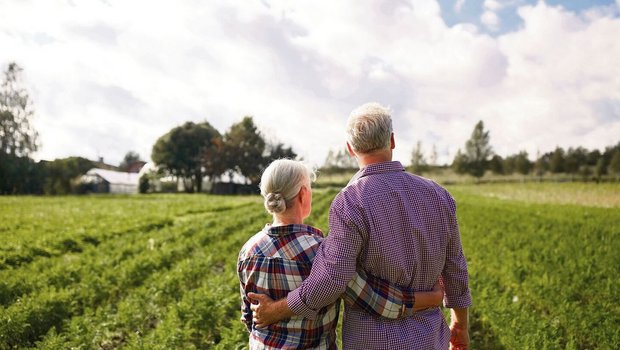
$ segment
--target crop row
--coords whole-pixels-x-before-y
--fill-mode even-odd
[[[195,214],[179,217],[174,224],[144,232],[134,232],[109,240],[95,248],[91,248],[77,254],[66,254],[59,258],[46,259],[43,270],[33,271],[29,267],[43,268],[39,264],[32,264],[13,272],[14,281],[20,277],[26,282],[21,285],[25,291],[30,291],[2,310],[0,320],[0,348],[22,347],[30,345],[51,328],[51,333],[62,331],[64,320],[96,310],[98,306],[111,307],[128,295],[132,295],[132,290],[141,285],[155,273],[165,277],[166,272],[177,262],[189,256],[199,247],[208,247],[213,241],[217,241],[221,233],[229,234],[237,225],[233,219],[221,220],[221,212],[211,212],[200,214]],[[254,207],[242,206],[229,212],[237,217],[246,219],[257,215]],[[19,293],[6,293],[6,288],[2,292],[3,299],[10,299],[9,294],[14,296]],[[4,286],[14,286],[19,284],[8,281]],[[51,267],[46,263],[55,263]],[[32,275],[39,278],[28,278]]]
[[[171,218],[193,213],[192,211],[204,212],[229,209],[249,203],[247,199],[214,196],[211,201],[200,201],[195,198],[189,198],[182,200],[167,196],[139,197],[91,197],[87,200],[77,197],[65,197],[49,198],[29,197],[26,205],[16,203],[17,197],[3,200],[3,219],[0,223],[0,270],[20,267],[41,259],[60,256],[69,253],[79,253],[90,246],[96,246],[106,239],[111,239],[129,232],[141,232],[169,225]]]
[[[478,342],[477,348],[568,349],[611,349],[620,343],[620,332],[617,325],[620,320],[620,307],[614,301],[620,297],[616,275],[620,272],[620,215],[619,210],[568,205],[537,204],[521,201],[504,201],[456,192],[459,219],[464,248],[468,259],[472,292],[474,299],[472,323],[474,340]]]

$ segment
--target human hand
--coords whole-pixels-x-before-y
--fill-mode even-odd
[[[253,313],[253,322],[257,328],[264,328],[271,324],[277,322],[286,317],[279,311],[282,301],[275,301],[265,294],[258,294],[250,292],[247,297],[258,304],[253,303],[250,307]],[[286,299],[282,299],[285,305],[286,303]]]
[[[457,323],[453,323],[450,327],[451,331],[450,344],[450,350],[469,350],[469,338],[468,327],[461,325]]]
[[[414,312],[422,311],[427,309],[441,306],[443,301],[444,295],[444,291],[442,286],[438,280],[433,287],[431,291],[423,292],[415,292],[415,301],[413,309]]]
[[[435,284],[432,289],[433,295],[436,298],[437,302],[437,306],[441,306],[441,305],[443,301],[445,292],[443,284],[441,283],[441,279],[439,279]]]

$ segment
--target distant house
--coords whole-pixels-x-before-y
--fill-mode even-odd
[[[86,192],[99,193],[138,193],[139,174],[135,173],[123,172],[97,168],[93,168],[81,177],[80,181],[86,188]]]
[[[126,171],[130,173],[140,173],[141,171],[147,163],[143,161],[135,161],[135,162],[128,164],[127,167]]]

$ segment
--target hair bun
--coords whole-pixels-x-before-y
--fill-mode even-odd
[[[286,208],[286,204],[284,199],[281,193],[275,192],[277,193],[268,193],[265,197],[265,206],[266,210],[270,213],[278,213],[283,212]]]

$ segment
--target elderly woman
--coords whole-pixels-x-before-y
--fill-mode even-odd
[[[339,307],[339,301],[319,311],[313,319],[294,316],[263,328],[253,316],[248,293],[263,293],[274,299],[285,298],[289,292],[295,289],[310,273],[312,261],[323,238],[322,231],[302,223],[311,213],[312,198],[311,183],[315,177],[314,172],[300,161],[281,159],[270,164],[262,175],[260,186],[266,210],[273,215],[273,222],[249,239],[240,252],[238,262],[238,275],[241,287],[242,311],[241,321],[245,323],[250,333],[250,349],[336,349],[336,329]],[[374,315],[392,318],[410,315],[414,311],[428,307],[437,306],[441,303],[443,293],[437,285],[433,292],[410,292],[359,271],[347,287],[346,293],[342,296],[346,303],[354,305]]]

